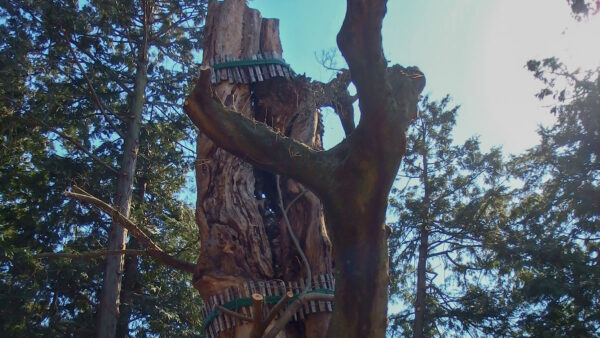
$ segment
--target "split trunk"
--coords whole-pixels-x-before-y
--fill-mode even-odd
[[[292,231],[308,261],[304,262],[300,251],[295,247],[279,204],[278,181],[275,174],[259,169],[219,147],[201,131],[198,135],[196,171],[197,189],[196,219],[201,237],[202,246],[194,277],[194,284],[206,302],[205,315],[218,314],[211,322],[205,321],[208,336],[229,337],[249,337],[253,324],[234,319],[218,311],[216,306],[245,298],[256,292],[265,296],[282,295],[289,289],[297,293],[302,289],[306,289],[307,263],[313,277],[311,283],[313,289],[333,289],[331,244],[325,227],[322,205],[319,199],[301,184],[284,176],[280,180],[281,198],[285,206]],[[303,99],[309,95],[309,80],[303,77],[295,77],[283,63],[277,19],[262,19],[260,12],[247,7],[245,1],[228,0],[212,3],[208,13],[203,65],[212,66],[213,86],[215,94],[227,108],[243,116],[268,125],[281,135],[293,138],[315,149],[322,149],[322,134],[321,115],[315,104],[308,103]],[[281,332],[280,337],[321,337],[325,335],[330,318],[331,304],[313,303]],[[250,306],[235,308],[237,312],[251,314]]]

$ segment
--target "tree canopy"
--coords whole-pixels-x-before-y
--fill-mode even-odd
[[[0,115],[2,171],[0,177],[2,289],[2,330],[12,336],[49,335],[91,335],[94,331],[102,269],[110,219],[94,210],[65,197],[63,193],[70,185],[77,184],[108,201],[113,201],[125,131],[130,121],[129,107],[132,99],[136,74],[135,63],[142,41],[141,2],[9,1],[0,2],[0,72]],[[204,5],[195,1],[155,3],[147,76],[141,133],[132,218],[146,225],[153,236],[160,237],[165,250],[190,260],[196,248],[193,212],[178,196],[186,183],[185,179],[193,160],[191,125],[178,111],[194,61],[194,54],[201,46]],[[123,325],[141,333],[176,331],[191,334],[198,333],[200,303],[184,277],[150,261],[137,261],[133,262],[139,273],[125,272],[133,277],[124,291],[124,305],[131,306],[132,312]]]
[[[492,271],[494,264],[490,259],[489,244],[494,242],[498,232],[499,223],[503,222],[507,200],[503,159],[499,149],[493,149],[487,154],[480,150],[477,138],[471,138],[459,145],[454,144],[451,136],[459,107],[449,107],[451,99],[447,96],[438,102],[432,102],[425,96],[420,103],[420,114],[409,131],[406,155],[397,178],[396,187],[391,194],[390,209],[398,218],[391,224],[390,251],[391,288],[393,297],[404,310],[392,315],[391,331],[416,336],[442,335],[449,331],[478,334],[499,330],[507,320],[496,310],[503,297],[494,290]]]
[[[459,146],[453,145],[450,136],[457,108],[447,109],[448,97],[438,103],[423,99],[420,115],[409,134],[407,154],[400,171],[390,205],[399,219],[392,224],[390,251],[392,280],[391,289],[401,311],[392,315],[391,333],[407,336],[442,336],[447,332],[473,334],[551,336],[594,336],[599,330],[598,258],[600,242],[598,160],[600,116],[599,72],[570,71],[555,58],[528,61],[527,67],[544,86],[536,96],[554,103],[549,112],[557,116],[554,125],[539,127],[540,144],[521,154],[504,160],[497,149],[485,154],[480,153],[476,139],[471,139]],[[419,311],[426,320],[417,324]]]

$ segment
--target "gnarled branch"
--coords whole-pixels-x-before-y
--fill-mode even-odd
[[[358,96],[351,96],[348,90],[348,87],[351,82],[350,72],[347,70],[342,70],[336,77],[328,83],[325,84],[317,81],[311,83],[314,92],[316,92],[316,102],[318,107],[322,107],[327,106],[333,108],[339,117],[346,136],[348,136],[355,130],[353,103],[357,100]]]
[[[324,183],[330,182],[335,165],[333,159],[325,152],[315,150],[304,144],[279,134],[266,125],[249,119],[235,112],[228,110],[217,100],[212,98],[210,84],[210,73],[209,69],[203,69],[199,80],[195,89],[185,101],[184,110],[196,126],[220,147],[258,167],[265,170],[289,176],[304,183],[314,191],[324,193],[328,190]]]

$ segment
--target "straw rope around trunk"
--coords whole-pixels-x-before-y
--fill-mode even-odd
[[[202,312],[203,322],[203,327],[208,338],[216,338],[222,332],[241,324],[242,320],[219,309],[221,307],[239,314],[245,317],[251,317],[252,302],[251,297],[254,293],[264,296],[263,316],[267,315],[271,310],[287,292],[291,291],[294,295],[287,303],[292,304],[304,289],[305,280],[301,279],[299,281],[285,282],[281,280],[259,281],[248,281],[237,287],[231,287],[218,294],[210,296],[205,302]],[[333,303],[329,301],[311,301],[305,303],[294,315],[292,320],[303,321],[307,315],[312,313],[333,311]],[[333,294],[335,289],[335,280],[332,274],[322,274],[313,277],[313,290],[308,293]],[[283,313],[287,307],[283,307],[279,313]]]
[[[230,83],[247,84],[264,81],[276,77],[281,77],[290,78],[294,77],[294,73],[277,52],[263,52],[253,55],[252,58],[240,60],[227,55],[222,57],[218,55],[212,58],[208,61],[208,65],[211,69],[211,83],[216,84],[226,80]]]

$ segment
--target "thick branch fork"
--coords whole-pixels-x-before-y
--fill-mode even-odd
[[[315,150],[304,144],[286,136],[282,135],[263,123],[249,119],[233,111],[226,109],[219,100],[213,98],[210,83],[210,73],[209,69],[204,69],[194,90],[184,103],[184,110],[196,126],[212,140],[225,150],[265,170],[286,175],[303,182],[316,191],[323,190],[323,183],[330,179],[330,174],[333,170],[331,161],[325,152]]]
[[[413,76],[403,71],[399,65],[391,68],[398,88],[389,83],[386,69],[381,79],[390,88],[388,97],[383,98],[376,94],[385,104],[381,111],[377,110],[377,116],[370,116],[370,110],[361,111],[361,123],[355,130],[353,124],[347,123],[348,138],[329,151],[317,151],[302,143],[280,134],[265,124],[245,117],[223,106],[221,101],[213,97],[210,81],[210,70],[206,68],[202,69],[196,87],[184,103],[184,110],[197,127],[221,148],[264,170],[287,176],[305,184],[325,202],[329,196],[353,189],[347,189],[349,185],[377,185],[376,181],[383,177],[391,184],[404,151],[403,146],[405,138],[404,132],[409,122],[409,113],[405,107],[416,109],[416,102],[422,86],[413,89]],[[351,171],[363,180],[362,184],[339,176],[339,171]],[[346,108],[342,114],[351,115],[351,104],[356,98],[346,97]],[[334,81],[345,83],[346,72]],[[321,99],[323,105],[332,105],[336,103]],[[362,174],[372,169],[375,175]],[[391,155],[390,161],[381,159]],[[413,71],[421,78],[423,73]],[[420,78],[418,83],[425,82]],[[398,89],[394,93],[391,88]],[[365,180],[374,179],[370,183]]]

